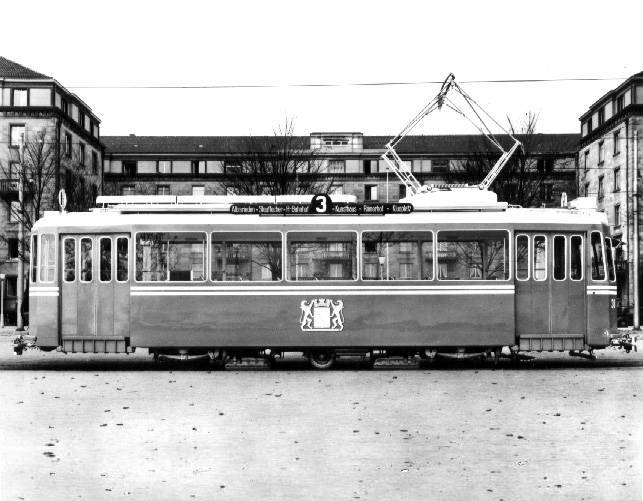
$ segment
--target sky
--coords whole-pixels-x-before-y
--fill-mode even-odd
[[[436,94],[440,84],[316,87],[289,87],[294,84],[338,84],[391,82],[441,82],[452,72],[467,92],[503,125],[509,117],[518,128],[528,111],[539,115],[537,132],[562,133],[579,131],[578,118],[596,99],[634,73],[643,71],[643,44],[640,36],[643,2],[549,1],[378,1],[208,1],[154,2],[112,0],[108,2],[33,0],[3,4],[3,22],[0,55],[48,75],[79,95],[101,119],[101,135],[270,135],[288,120],[293,120],[297,134],[337,131],[394,136]],[[413,132],[419,134],[473,133],[473,126],[450,112],[430,114]],[[119,89],[94,87],[125,86],[196,86],[200,85],[275,85],[271,88],[203,89]],[[609,80],[524,83],[463,83],[470,80],[532,79],[564,79],[568,78],[597,78]]]

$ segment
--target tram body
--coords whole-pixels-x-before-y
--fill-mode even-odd
[[[616,284],[606,216],[595,211],[508,208],[494,211],[415,211],[409,214],[361,215],[276,215],[159,211],[149,213],[103,209],[85,213],[49,213],[33,226],[30,277],[31,334],[40,349],[70,352],[125,353],[140,347],[163,354],[304,352],[418,354],[482,352],[509,347],[516,351],[589,350],[605,348],[616,329]]]

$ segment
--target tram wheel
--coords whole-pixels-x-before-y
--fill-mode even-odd
[[[323,370],[327,370],[333,365],[336,358],[335,353],[331,351],[314,351],[309,356],[309,360],[312,366],[317,369]]]

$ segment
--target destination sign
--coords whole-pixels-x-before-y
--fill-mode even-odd
[[[309,204],[297,203],[240,203],[231,205],[230,210],[231,214],[285,215],[316,215],[320,214],[331,215],[373,215],[396,214],[407,214],[412,212],[413,208],[412,204],[408,203],[347,203],[327,203],[322,207],[314,203]]]

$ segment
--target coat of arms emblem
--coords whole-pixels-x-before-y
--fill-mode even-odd
[[[325,298],[316,298],[309,301],[301,301],[301,311],[300,324],[302,331],[342,331],[344,322],[343,313],[343,300],[333,300]]]

